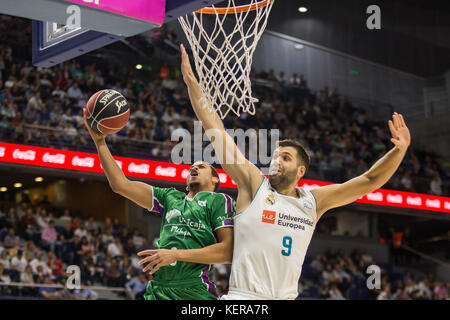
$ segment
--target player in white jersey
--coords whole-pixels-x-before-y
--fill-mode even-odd
[[[226,131],[219,116],[212,117],[209,109],[203,107],[200,87],[192,71],[187,53],[182,45],[182,71],[184,80],[187,85],[191,102],[195,112],[211,141],[217,157],[225,171],[238,185],[238,193],[234,223],[234,249],[228,295],[223,299],[295,299],[298,295],[298,281],[300,277],[302,265],[317,221],[327,210],[348,204],[369,193],[383,186],[395,172],[403,159],[410,144],[410,134],[401,115],[394,113],[393,120],[388,122],[392,137],[391,141],[395,146],[380,159],[365,173],[346,182],[317,188],[310,191],[296,187],[300,179],[305,175],[310,163],[309,155],[300,143],[292,140],[282,140],[274,152],[270,166],[268,180],[261,171],[244,157]]]

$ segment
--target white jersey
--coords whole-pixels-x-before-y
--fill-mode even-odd
[[[298,283],[301,273],[303,262],[316,225],[316,200],[311,192],[303,188],[297,188],[298,198],[277,193],[271,186],[268,179],[265,177],[248,208],[242,212],[235,215],[234,222],[234,249],[231,274],[228,295],[222,298],[227,299],[295,299],[298,295]]]

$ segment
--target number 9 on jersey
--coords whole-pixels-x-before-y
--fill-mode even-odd
[[[292,247],[292,238],[288,236],[284,236],[286,237],[283,237],[283,242],[282,244],[285,249],[284,248],[281,252],[283,256],[290,256]]]

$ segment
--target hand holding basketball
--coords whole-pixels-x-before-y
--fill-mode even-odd
[[[105,139],[105,135],[95,132],[90,126],[87,122],[87,112],[86,108],[83,108],[83,113],[84,123],[90,135],[94,142],[95,143],[99,142]]]
[[[411,140],[409,129],[406,125],[402,115],[394,112],[393,116],[393,120],[389,120],[388,122],[391,134],[392,135],[391,142],[395,144],[400,150],[405,151],[409,147]]]

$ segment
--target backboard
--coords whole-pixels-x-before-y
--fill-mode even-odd
[[[50,67],[119,40],[159,27],[164,23],[174,20],[180,16],[212,4],[218,3],[224,0],[207,1],[203,0],[134,0],[130,1],[116,0],[1,0],[0,13],[32,19],[33,23],[33,54],[32,61],[33,65],[43,67]]]

